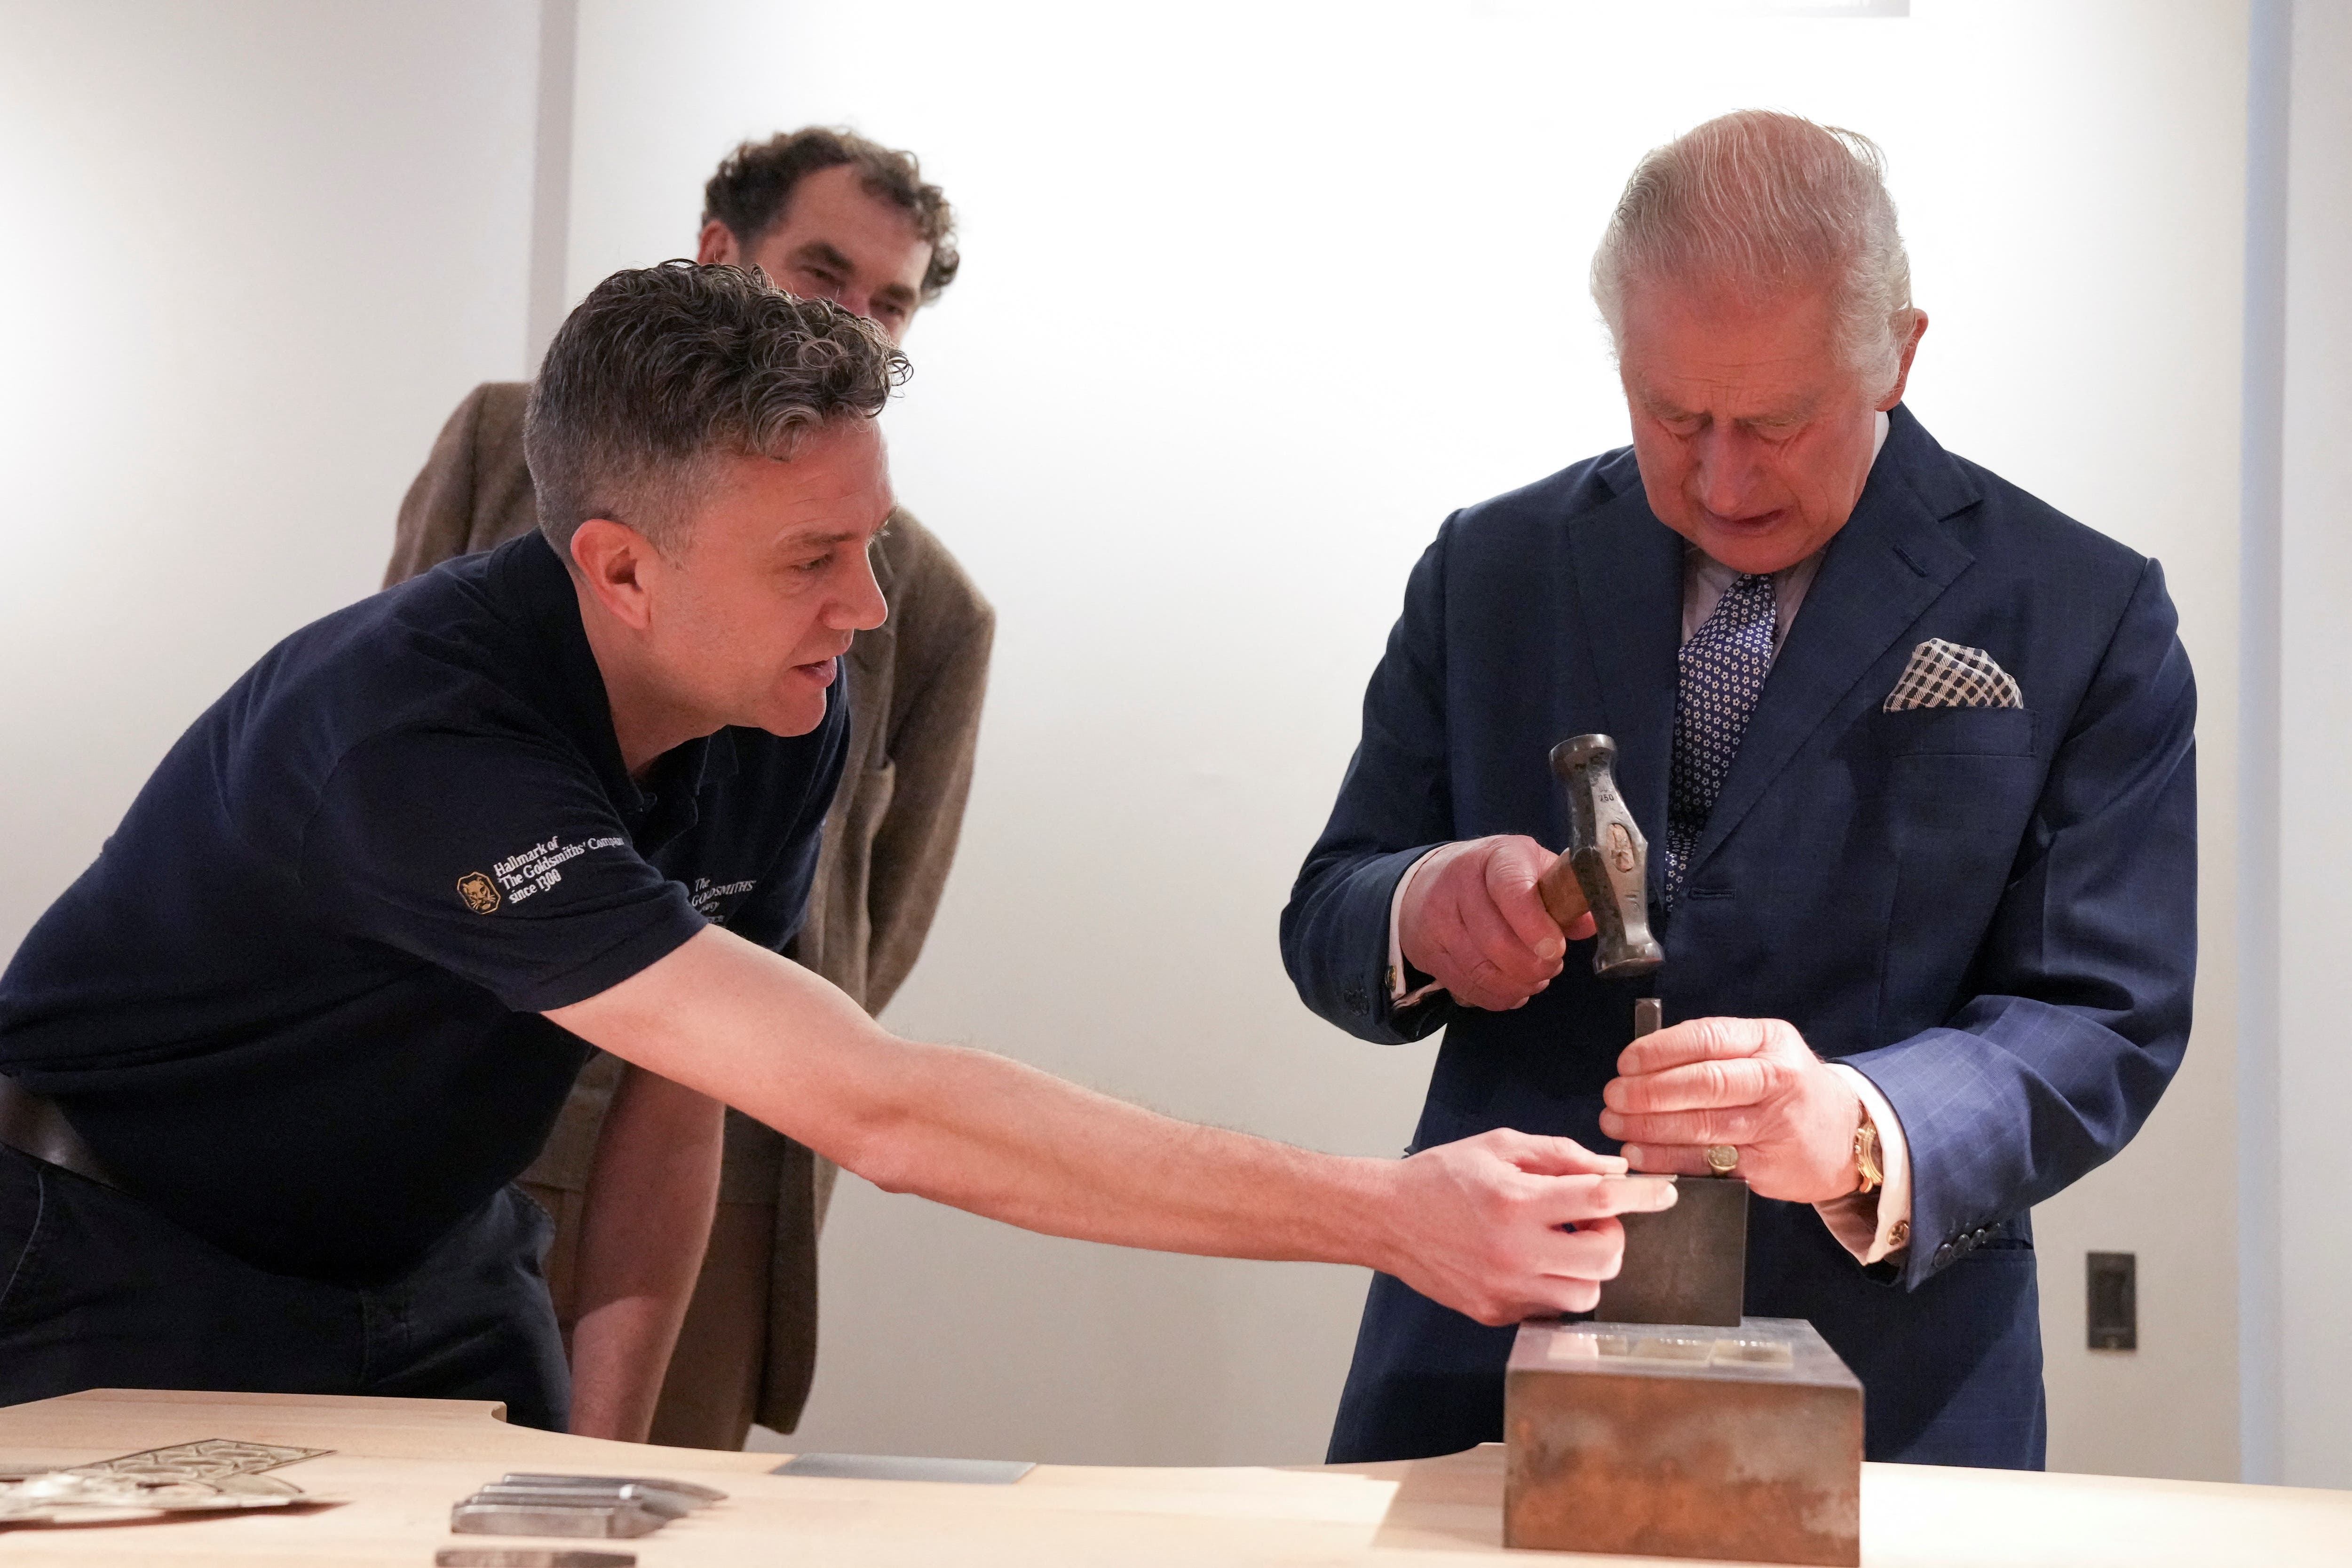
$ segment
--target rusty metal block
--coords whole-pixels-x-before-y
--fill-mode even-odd
[[[1748,1319],[1738,1326],[1528,1323],[1520,1328],[1507,1370],[1505,1545],[1596,1552],[1856,1567],[1864,1403],[1861,1384],[1811,1324],[1796,1319]]]
[[[1748,1184],[1737,1177],[1686,1176],[1677,1180],[1677,1202],[1666,1211],[1622,1215],[1626,1238],[1622,1272],[1603,1285],[1596,1318],[1609,1322],[1738,1327],[1742,1321]]]

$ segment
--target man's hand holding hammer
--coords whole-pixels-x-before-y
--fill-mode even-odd
[[[1545,989],[1561,971],[1568,942],[1594,937],[1596,923],[1572,878],[1554,873],[1565,860],[1526,836],[1496,836],[1446,844],[1420,860],[1410,873],[1398,909],[1398,935],[1402,956],[1463,1005],[1494,1012],[1515,1009]]]
[[[1712,1018],[1686,1021],[1633,1042],[1619,1058],[1618,1077],[1607,1087],[1601,1128],[1626,1144],[1622,1152],[1633,1170],[1706,1175],[1706,1147],[1728,1145],[1739,1152],[1736,1170],[1759,1195],[1795,1202],[1822,1203],[1853,1194],[1859,1180],[1853,1141],[1864,1106],[1853,1087],[1811,1052],[1794,1026],[1779,1020]],[[1398,906],[1398,936],[1402,955],[1463,1005],[1494,1012],[1520,1008],[1562,971],[1568,943],[1595,936],[1595,921],[1565,860],[1524,836],[1496,836],[1444,845],[1415,866]]]

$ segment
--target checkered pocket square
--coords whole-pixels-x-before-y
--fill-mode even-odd
[[[2021,695],[2016,681],[1985,651],[1937,638],[1918,644],[1904,671],[1882,706],[1888,712],[1947,707],[2022,708]]]

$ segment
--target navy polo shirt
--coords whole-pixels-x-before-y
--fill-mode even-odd
[[[0,979],[0,1070],[58,1100],[94,1152],[138,1195],[228,1252],[270,1270],[351,1283],[394,1277],[535,1158],[590,1047],[541,1015],[627,980],[713,922],[774,950],[796,931],[813,879],[823,821],[847,753],[847,706],[836,679],[821,726],[799,738],[730,728],[664,754],[639,784],[625,770],[570,577],[551,546],[535,534],[443,567],[305,627],[273,648],[180,738],[91,866],[37,921]]]

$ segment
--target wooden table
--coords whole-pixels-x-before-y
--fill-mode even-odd
[[[484,1403],[97,1390],[0,1410],[0,1465],[80,1463],[169,1444],[217,1436],[337,1450],[276,1473],[310,1492],[348,1497],[344,1505],[124,1525],[0,1530],[0,1564],[425,1566],[443,1544],[500,1545],[500,1538],[450,1536],[449,1505],[508,1468],[663,1475],[710,1483],[730,1500],[635,1542],[567,1542],[635,1552],[642,1568],[1015,1568],[1055,1565],[1370,1564],[1413,1568],[1499,1558],[1500,1446],[1433,1460],[1324,1468],[1132,1468],[1043,1465],[1011,1487],[791,1478],[766,1474],[783,1456],[625,1446],[509,1426]],[[2047,1564],[2051,1568],[2352,1564],[2352,1492],[1870,1464],[1863,1480],[1864,1562],[1874,1568]],[[1516,1562],[1661,1563],[1517,1552]]]

